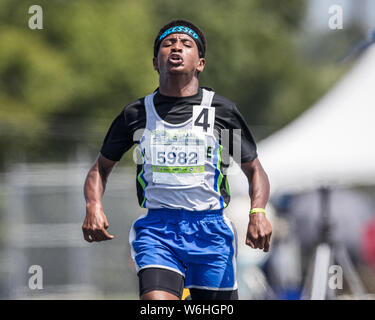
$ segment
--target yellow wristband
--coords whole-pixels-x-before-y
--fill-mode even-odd
[[[261,208],[252,208],[250,211],[249,215],[250,213],[250,215],[258,212],[263,212],[265,215],[266,213],[265,209]]]

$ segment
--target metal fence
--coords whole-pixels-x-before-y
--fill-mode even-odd
[[[81,228],[85,213],[85,204],[83,196],[83,182],[91,164],[51,164],[37,165],[26,164],[17,166],[1,176],[2,207],[1,211],[2,237],[0,268],[0,298],[27,299],[33,298],[66,299],[110,298],[138,299],[137,278],[133,272],[129,258],[128,234],[133,220],[143,212],[138,206],[135,191],[135,175],[132,169],[116,168],[110,179],[103,200],[103,205],[110,224],[109,231],[116,236],[112,241],[90,244],[84,241]],[[33,274],[29,272],[29,268],[34,265],[42,267],[43,276],[43,289],[30,290],[29,281]]]

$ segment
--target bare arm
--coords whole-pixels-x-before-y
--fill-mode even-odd
[[[86,216],[82,227],[84,238],[87,242],[110,240],[115,236],[109,234],[106,230],[109,225],[106,216],[103,211],[101,200],[104,193],[108,177],[116,162],[108,159],[100,154],[90,169],[87,175],[84,186],[84,194],[86,202]]]
[[[249,187],[251,202],[251,208],[265,208],[266,205],[269,198],[270,190],[270,186],[268,178],[258,158],[257,158],[252,161],[241,164],[241,168],[247,177],[249,183]],[[263,251],[267,252],[269,251],[272,228],[270,223],[264,213],[259,212],[250,215],[246,240],[246,244],[253,248],[263,249]]]

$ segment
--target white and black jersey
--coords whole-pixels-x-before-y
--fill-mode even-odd
[[[183,209],[196,211],[221,209],[229,205],[230,195],[227,178],[224,172],[223,168],[228,165],[228,161],[223,161],[223,155],[233,155],[233,138],[232,133],[234,129],[241,129],[241,162],[249,162],[257,157],[256,146],[254,139],[245,121],[233,102],[214,93],[210,88],[199,88],[198,94],[187,97],[170,97],[161,95],[157,90],[152,94],[138,100],[126,106],[113,122],[106,136],[101,149],[101,154],[110,160],[119,161],[124,153],[137,143],[142,159],[141,163],[137,165],[137,191],[139,203],[142,207],[155,209],[160,208]],[[229,131],[229,138],[225,144],[221,144],[221,133],[225,129]]]

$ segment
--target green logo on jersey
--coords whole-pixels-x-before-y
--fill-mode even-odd
[[[200,166],[152,166],[152,168],[153,172],[168,173],[200,173],[205,171],[204,169],[204,165]]]

